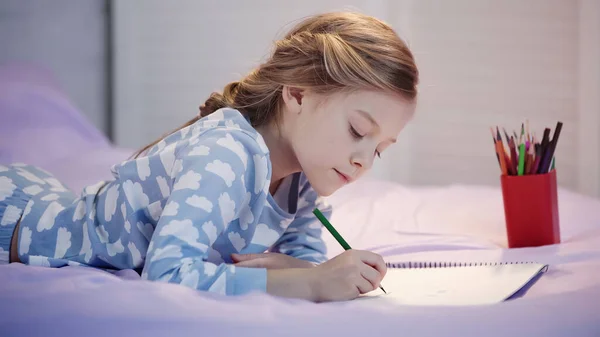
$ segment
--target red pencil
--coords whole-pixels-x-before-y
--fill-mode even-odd
[[[499,159],[501,168],[501,171],[503,175],[507,175],[507,165],[505,161],[505,156],[500,154],[505,154],[504,147],[502,141],[502,139],[498,130],[497,131],[496,146],[496,150],[499,155]]]
[[[511,171],[513,175],[517,175],[517,170],[518,156],[516,151],[515,138],[511,138],[509,145],[511,156]]]
[[[535,174],[537,173],[541,158],[542,151],[542,148],[540,144],[535,144],[535,159],[533,164],[530,170],[530,173],[528,174]]]

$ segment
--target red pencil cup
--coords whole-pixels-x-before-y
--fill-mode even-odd
[[[544,174],[525,175],[519,176],[501,175],[501,182],[508,243],[508,248],[529,247],[541,246],[560,243],[560,236],[556,171],[556,169]]]

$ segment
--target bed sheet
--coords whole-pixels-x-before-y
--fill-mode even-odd
[[[390,262],[411,261],[453,261],[457,262],[486,261],[536,261],[549,264],[550,268],[522,297],[499,304],[470,307],[424,307],[383,304],[376,307],[355,302],[316,304],[303,301],[282,299],[258,293],[237,297],[228,297],[194,291],[178,285],[144,281],[132,270],[119,271],[114,275],[103,271],[79,267],[55,269],[26,266],[14,263],[0,268],[0,326],[8,335],[81,336],[104,336],[112,334],[127,336],[194,336],[198,335],[225,336],[240,334],[247,336],[279,335],[284,336],[332,336],[397,335],[401,333],[412,336],[600,336],[600,233],[590,224],[579,225],[579,231],[564,230],[570,234],[562,244],[533,248],[507,249],[487,236],[463,235],[455,228],[455,234],[436,234],[432,228],[411,234],[409,228],[415,223],[392,221],[364,221],[373,227],[357,226],[362,216],[381,217],[390,212],[402,214],[398,208],[379,209],[376,213],[366,202],[361,209],[351,202],[357,197],[350,189],[345,189],[330,201],[338,209],[333,218],[347,234],[363,248],[379,252]],[[413,196],[410,188],[384,182],[368,181],[359,186],[363,196],[368,196],[369,190],[378,191],[379,198],[373,197],[378,205],[386,201],[393,204],[400,201],[399,195],[380,193],[387,190],[402,190]],[[426,190],[415,189],[422,199],[416,205],[439,193],[451,193],[456,188],[440,187]],[[450,227],[455,218],[447,215],[444,227]],[[351,205],[357,220],[344,211]],[[336,243],[327,239],[331,251],[335,251]],[[460,187],[464,198],[470,188]],[[413,211],[409,218],[413,219],[420,211]]]
[[[257,293],[234,298],[199,292],[177,285],[143,281],[133,270],[125,270],[114,274],[83,267],[54,269],[26,266],[16,263],[0,267],[0,336],[7,336],[185,336],[262,336],[267,335],[300,336],[314,335],[327,336],[404,335],[415,336],[600,336],[600,201],[562,189],[558,192],[562,239],[562,244],[535,248],[506,249],[501,196],[498,187],[457,185],[429,187],[414,187],[373,180],[365,180],[346,187],[327,200],[334,206],[332,222],[354,248],[372,250],[381,254],[389,261],[450,261],[459,262],[536,261],[550,264],[549,270],[520,298],[495,305],[472,307],[425,307],[391,306],[367,307],[352,302],[319,304],[277,298]],[[0,75],[0,116],[12,116],[0,127],[2,139],[20,139],[19,146],[11,146],[5,141],[0,142],[0,165],[17,159],[42,166],[77,191],[87,184],[110,178],[109,166],[126,158],[132,151],[113,146],[89,124],[43,74],[13,69]],[[324,237],[331,257],[341,252],[341,248],[325,230]],[[32,131],[46,142],[30,143]],[[43,128],[40,124],[45,118],[50,118]]]
[[[381,306],[377,307],[360,305],[356,302],[317,304],[296,300],[285,300],[258,293],[237,297],[229,297],[199,292],[177,285],[143,281],[129,271],[114,275],[102,271],[78,267],[55,269],[26,266],[14,263],[0,268],[0,332],[7,336],[84,336],[88,337],[114,335],[123,336],[263,336],[267,335],[288,336],[394,336],[398,335],[419,336],[599,336],[600,288],[597,284],[583,289],[564,290],[535,297],[524,297],[494,305],[453,307]],[[582,264],[583,271],[598,267],[597,261],[592,264]]]

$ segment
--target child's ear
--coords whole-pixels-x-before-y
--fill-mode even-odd
[[[304,96],[304,90],[296,87],[286,86],[284,84],[282,91],[282,96],[285,104],[288,110],[294,113],[299,113],[301,109],[302,105],[302,101]]]

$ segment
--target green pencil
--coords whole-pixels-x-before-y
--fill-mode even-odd
[[[524,171],[525,158],[526,154],[525,144],[523,143],[521,143],[519,147],[519,155],[518,170],[518,174],[519,176],[523,175]]]
[[[519,139],[519,144],[520,142],[519,149],[519,155],[518,153],[519,159],[518,166],[518,170],[517,174],[520,176],[524,174],[525,163],[526,151],[526,147],[524,139],[524,126],[522,122],[521,133],[521,135]]]
[[[350,246],[344,239],[330,223],[320,211],[317,207],[313,211],[314,214],[333,236],[337,241],[344,249],[345,250],[350,250],[351,248]],[[381,285],[379,287],[383,292],[387,294],[387,293]]]

